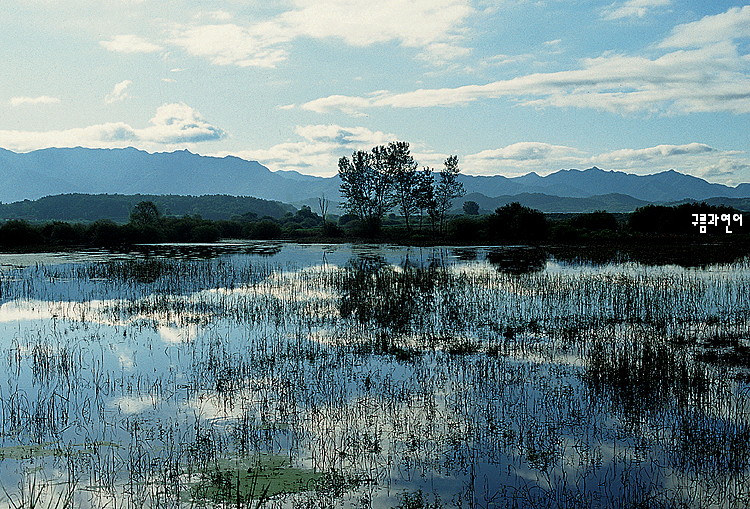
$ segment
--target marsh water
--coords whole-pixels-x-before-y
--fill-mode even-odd
[[[592,259],[588,254],[558,255],[528,247],[476,248],[229,243],[213,245],[147,246],[129,253],[0,254],[0,507],[166,508],[171,507],[583,507],[747,507],[750,503],[750,265],[747,257],[696,266],[639,262],[625,255]]]

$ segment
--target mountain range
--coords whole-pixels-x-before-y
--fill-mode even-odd
[[[0,148],[0,202],[32,200],[51,195],[78,193],[94,194],[203,195],[248,196],[294,204],[317,204],[317,198],[325,195],[334,204],[340,200],[338,177],[316,177],[292,171],[272,171],[256,161],[249,161],[232,156],[220,157],[201,156],[187,151],[151,154],[134,148],[116,149],[88,149],[80,148],[49,148],[26,153],[17,153]],[[647,203],[662,203],[723,197],[735,199],[750,198],[750,184],[744,183],[734,187],[713,183],[672,170],[650,175],[638,175],[615,171],[606,171],[595,167],[584,170],[571,169],[558,171],[545,176],[531,173],[519,177],[459,175],[467,194],[457,205],[466,200],[477,201],[483,209],[492,210],[504,201],[539,202],[545,205],[536,208],[551,212],[578,212],[610,206],[619,211],[628,211]]]

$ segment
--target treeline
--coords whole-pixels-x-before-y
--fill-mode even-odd
[[[252,212],[245,213],[232,220],[212,220],[194,216],[172,217],[164,215],[154,202],[144,201],[137,204],[131,209],[127,223],[120,224],[108,219],[102,219],[89,223],[74,223],[59,221],[36,224],[20,219],[8,220],[0,226],[0,249],[22,249],[44,247],[62,248],[87,246],[104,247],[124,246],[143,243],[186,242],[215,242],[221,239],[273,239],[294,237],[297,230],[322,231],[322,218],[306,207],[294,212],[288,212],[278,219],[268,216],[260,217]]]
[[[674,207],[649,205],[629,214],[613,214],[603,211],[573,215],[548,215],[515,202],[500,207],[491,214],[481,215],[470,202],[464,208],[464,214],[446,217],[443,232],[428,222],[407,225],[404,217],[391,213],[384,216],[375,234],[363,227],[361,217],[350,214],[339,217],[326,216],[325,204],[321,201],[321,215],[306,206],[277,218],[247,213],[230,220],[210,220],[196,216],[170,217],[164,215],[156,204],[147,200],[131,208],[127,224],[119,224],[109,220],[99,220],[92,223],[71,223],[59,221],[37,224],[15,219],[0,224],[0,248],[7,250],[19,249],[81,247],[85,246],[112,247],[144,243],[179,242],[213,242],[223,239],[279,239],[338,242],[365,240],[381,242],[479,244],[566,244],[664,241],[670,239],[717,239],[728,240],[746,237],[749,232],[746,218],[738,211],[729,207],[701,204],[686,204]]]
[[[494,213],[484,216],[465,215],[454,218],[447,225],[446,238],[450,240],[467,242],[472,241],[491,243],[523,242],[540,243],[567,243],[637,239],[642,240],[666,240],[672,238],[702,238],[746,234],[750,231],[741,212],[726,206],[714,206],[703,203],[693,203],[671,206],[646,205],[631,213],[615,215],[605,211],[599,211],[554,218],[539,211],[523,206],[516,202],[498,208]]]

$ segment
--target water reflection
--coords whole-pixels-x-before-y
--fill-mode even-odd
[[[543,249],[527,247],[510,247],[508,248],[494,248],[487,251],[486,256],[487,260],[500,271],[512,274],[523,274],[543,271],[549,256]]]
[[[713,265],[741,263],[748,255],[750,251],[747,246],[737,243],[725,244],[689,244],[655,245],[647,243],[643,245],[606,245],[579,247],[575,246],[553,246],[549,248],[550,252],[556,260],[574,265],[583,264],[597,266],[631,262],[652,266],[674,265],[687,268],[707,268]]]
[[[193,243],[179,244],[149,244],[136,246],[127,253],[150,257],[154,256],[185,260],[193,260],[210,259],[233,254],[245,254],[269,257],[278,254],[282,248],[282,244],[278,242],[240,242],[236,243],[222,243],[200,244]]]
[[[748,350],[750,270],[741,264],[701,270],[609,263],[604,266],[553,264],[542,250],[522,248],[474,249],[462,254],[453,249],[358,246],[298,246],[283,243],[278,251],[228,252],[207,259],[155,254],[9,269],[0,280],[0,346],[6,368],[0,376],[0,480],[13,496],[32,489],[27,472],[61,483],[67,489],[45,491],[46,502],[63,493],[73,507],[199,507],[244,505],[275,507],[393,507],[440,501],[444,507],[743,507],[748,497],[750,402],[747,364],[728,360]]]
[[[400,266],[390,266],[382,256],[361,256],[351,259],[345,268],[345,274],[340,283],[340,314],[342,318],[353,318],[361,323],[383,328],[385,333],[392,332],[403,333],[413,328],[415,318],[425,315],[432,306],[431,294],[436,282],[436,276],[434,272],[434,258],[430,262],[429,268],[420,268],[406,256]]]

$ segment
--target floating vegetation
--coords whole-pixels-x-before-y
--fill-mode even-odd
[[[0,273],[0,479],[0,503],[11,507],[156,508],[219,507],[584,507],[746,507],[750,501],[750,300],[750,265],[747,260],[695,268],[644,265],[619,256],[597,264],[568,255],[564,262],[531,248],[414,249],[382,246],[306,246],[273,244],[192,253],[185,247],[152,247],[146,252],[74,257],[8,266]]]
[[[191,499],[199,504],[206,501],[228,503],[239,506],[254,501],[266,501],[280,494],[294,493],[316,489],[324,484],[324,475],[312,470],[289,467],[289,458],[266,454],[253,459],[221,460],[200,473],[200,480],[193,484],[190,491]]]

